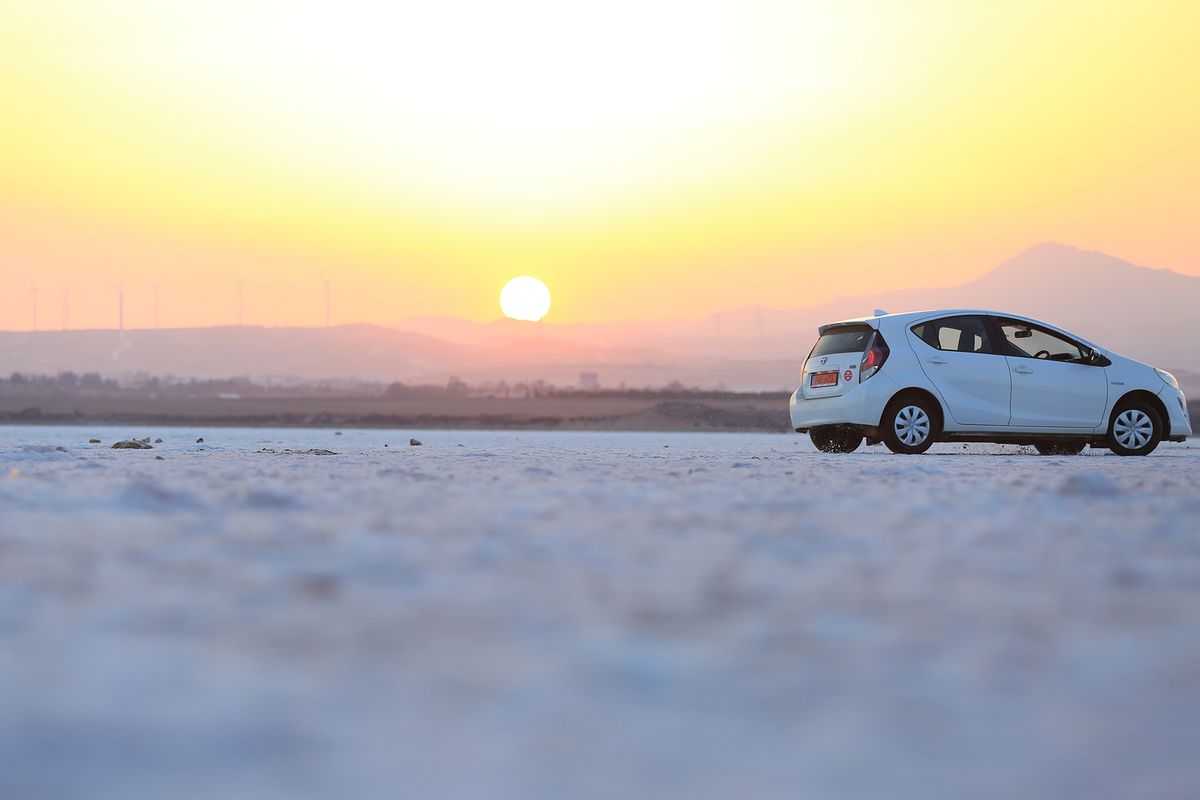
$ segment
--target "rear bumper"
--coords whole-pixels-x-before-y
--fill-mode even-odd
[[[881,372],[861,383],[852,384],[850,388],[840,396],[805,399],[799,390],[793,393],[789,403],[789,411],[793,430],[805,433],[812,428],[827,425],[841,425],[846,424],[874,428],[878,425],[886,404],[899,389],[898,385]]]
[[[1160,399],[1167,410],[1169,429],[1164,439],[1181,441],[1193,433],[1189,415],[1187,411],[1186,398],[1181,390],[1168,386],[1159,393]]]

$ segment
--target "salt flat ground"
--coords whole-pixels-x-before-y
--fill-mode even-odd
[[[1200,446],[1167,444],[1149,459],[1123,459],[1096,450],[1077,457],[1040,457],[1020,448],[944,446],[923,457],[894,457],[876,446],[851,455],[818,455],[802,436],[738,435],[237,430],[0,428],[0,797],[166,798],[318,797],[513,798],[1200,797]],[[164,436],[154,451],[111,451],[109,443],[128,434]]]

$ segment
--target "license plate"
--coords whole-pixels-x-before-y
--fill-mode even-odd
[[[838,372],[835,370],[831,371],[815,372],[810,375],[810,387],[836,386],[838,382]]]

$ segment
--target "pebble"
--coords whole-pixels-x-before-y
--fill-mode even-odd
[[[1060,485],[1058,491],[1064,494],[1099,496],[1111,496],[1121,492],[1120,488],[1109,476],[1099,473],[1085,473],[1070,474]]]

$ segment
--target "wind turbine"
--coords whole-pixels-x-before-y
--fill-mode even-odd
[[[325,327],[329,328],[331,324],[331,287],[330,282],[327,278],[323,278],[325,321]]]
[[[244,300],[243,282],[238,275],[232,275],[236,285],[237,299],[237,310],[236,323],[240,328],[243,324]]]

